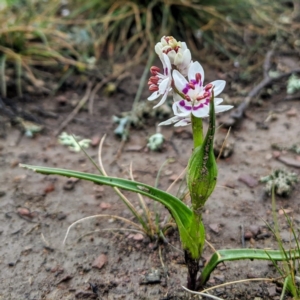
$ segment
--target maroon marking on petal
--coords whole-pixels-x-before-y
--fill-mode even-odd
[[[190,82],[189,84],[188,82],[188,86],[192,89],[195,90],[195,86],[194,83]]]
[[[195,75],[196,81],[197,83],[201,82],[201,74],[200,73],[196,73]]]
[[[207,91],[213,87],[213,85],[211,84],[207,84],[204,89]]]
[[[196,106],[193,106],[193,110],[195,111],[204,107],[204,104],[200,104]]]
[[[186,105],[184,100],[181,100],[179,103],[180,106],[185,108],[187,110],[192,110],[192,107],[188,105]]]
[[[184,94],[187,94],[190,88],[189,84],[188,83],[182,91]]]
[[[168,68],[165,68],[165,75],[169,76],[168,75]]]
[[[196,99],[199,101],[203,100],[205,98],[204,95],[200,95],[202,96],[198,96]]]
[[[186,95],[185,94],[185,99],[190,102],[191,102],[191,100],[190,96]]]

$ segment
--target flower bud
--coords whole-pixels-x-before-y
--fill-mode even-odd
[[[187,182],[191,197],[193,211],[197,214],[201,216],[203,207],[206,201],[213,191],[215,187],[217,178],[217,166],[214,154],[213,148],[213,144],[215,129],[215,122],[214,99],[213,95],[210,101],[210,116],[209,127],[205,138],[202,144],[195,149],[189,161],[188,167]],[[195,118],[194,116],[191,117]]]

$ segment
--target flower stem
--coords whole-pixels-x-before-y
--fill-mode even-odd
[[[203,119],[195,117],[192,113],[191,118],[192,128],[194,144],[194,149],[202,145],[203,141],[203,125],[202,120]]]

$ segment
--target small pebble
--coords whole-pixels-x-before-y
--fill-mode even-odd
[[[244,183],[249,187],[251,188],[256,187],[259,183],[257,179],[256,179],[252,176],[248,174],[243,174],[239,176],[238,180]]]
[[[220,225],[216,223],[212,224],[209,224],[209,228],[215,233],[219,233],[220,229]]]
[[[98,299],[98,295],[92,292],[88,291],[78,290],[80,291],[76,291],[75,296],[76,299]]]
[[[100,140],[100,136],[93,136],[91,140],[91,145],[92,147],[96,147],[99,146]]]
[[[67,215],[65,213],[61,212],[59,213],[58,213],[56,218],[58,219],[56,220],[62,220],[66,219]]]
[[[103,210],[109,209],[113,206],[111,204],[104,202],[103,201],[100,205],[100,208]]]
[[[99,255],[97,258],[96,258],[92,264],[92,266],[93,268],[102,269],[105,264],[107,263],[108,259],[106,255],[104,254]]]
[[[293,117],[297,116],[297,110],[295,108],[291,108],[290,110],[286,112],[286,115],[289,117]]]
[[[276,296],[277,295],[276,286],[274,285],[269,287],[268,286],[267,290],[270,297]]]
[[[250,224],[249,229],[254,236],[257,236],[258,233],[260,233],[260,229],[259,226],[255,225],[251,225]]]
[[[215,275],[214,278],[215,279],[221,283],[225,282],[225,276],[221,274],[222,275]]]

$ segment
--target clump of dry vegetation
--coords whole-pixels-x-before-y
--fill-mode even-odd
[[[21,96],[24,90],[32,92],[54,93],[74,75],[80,74],[80,81],[84,83],[92,77],[99,81],[109,74],[121,74],[129,65],[137,64],[149,56],[155,42],[163,35],[173,35],[179,40],[183,40],[189,44],[194,56],[225,69],[234,65],[243,67],[245,78],[261,64],[267,49],[273,41],[284,45],[284,51],[299,50],[300,41],[296,39],[300,24],[294,21],[300,16],[296,6],[292,1],[224,0],[203,1],[175,0],[140,1],[56,0],[41,1],[33,0],[5,0],[0,7],[0,72],[1,94],[6,97],[8,86],[15,87],[9,90]]]

